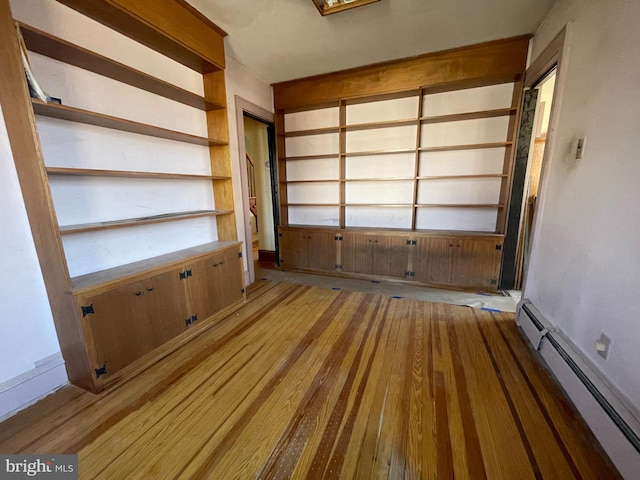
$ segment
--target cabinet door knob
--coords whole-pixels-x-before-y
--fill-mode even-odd
[[[147,287],[147,291],[149,292],[153,291],[153,287]]]
[[[213,266],[213,267],[217,267],[218,265],[218,263],[214,263]]]
[[[136,296],[141,296],[142,294],[142,292],[140,291],[138,291],[136,292],[135,293]]]
[[[223,265],[224,263],[224,261],[220,261],[219,264],[219,265]]]

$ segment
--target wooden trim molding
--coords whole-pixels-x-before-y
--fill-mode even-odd
[[[567,33],[566,25],[532,63],[525,73],[524,88],[531,88],[537,83],[556,65],[560,63]]]
[[[92,390],[93,382],[89,375],[90,368],[85,348],[85,341],[75,313],[75,304],[70,293],[71,286],[62,243],[58,231],[58,225],[38,137],[30,98],[25,79],[16,27],[10,9],[9,0],[0,0],[0,86],[0,100],[15,165],[34,242],[53,315],[56,320],[56,329],[70,380],[76,385]]]
[[[531,35],[521,36],[432,53],[400,60],[382,63],[321,75],[273,84],[276,110],[301,109],[305,107],[345,99],[397,92],[427,87],[434,88],[444,85],[455,85],[459,88],[514,81],[516,76],[524,73],[529,42]],[[383,69],[386,75],[379,75]]]

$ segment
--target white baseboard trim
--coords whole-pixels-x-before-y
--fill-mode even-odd
[[[549,368],[603,448],[624,478],[636,478],[640,469],[640,420],[637,415],[637,410],[628,404],[628,399],[606,381],[603,375],[560,331],[556,330],[528,300],[524,300],[518,307],[517,322]]]
[[[68,378],[62,355],[58,352],[36,362],[33,369],[0,384],[0,421],[4,420],[55,391],[68,383]]]

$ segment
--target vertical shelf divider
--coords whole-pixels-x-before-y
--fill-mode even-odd
[[[418,180],[420,164],[421,129],[421,118],[423,115],[423,102],[424,94],[422,88],[418,92],[419,97],[418,100],[418,108],[416,124],[417,126],[416,134],[415,157],[413,187],[412,213],[411,220],[411,231],[416,231],[417,216],[417,212],[418,184]]]
[[[340,100],[339,107],[339,179],[339,201],[340,205],[339,209],[339,228],[346,228],[346,145],[346,137],[347,133],[346,124],[346,100]]]
[[[515,154],[516,150],[515,146],[517,141],[516,135],[519,127],[520,117],[520,106],[522,101],[523,91],[523,75],[518,75],[514,83],[511,106],[512,110],[510,116],[507,137],[507,141],[512,142],[506,147],[505,151],[502,174],[506,176],[502,179],[499,199],[498,203],[503,206],[498,210],[495,233],[504,234],[506,230],[506,225],[513,173]]]

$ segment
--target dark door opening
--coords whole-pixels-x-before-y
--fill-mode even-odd
[[[521,289],[528,255],[530,237],[538,195],[538,191],[543,162],[555,86],[556,70],[555,66],[529,89],[525,91],[521,114],[509,211],[504,246],[504,258],[502,267],[500,288],[504,290]]]
[[[251,238],[247,238],[247,249],[248,257],[247,261],[251,263],[258,262],[259,266],[268,268],[277,264],[279,246],[277,231],[278,226],[277,189],[277,181],[275,145],[275,126],[244,111],[243,116],[244,130],[245,158],[240,160],[246,162],[247,174],[247,192],[243,193],[248,196],[247,204],[249,211],[251,230]]]

